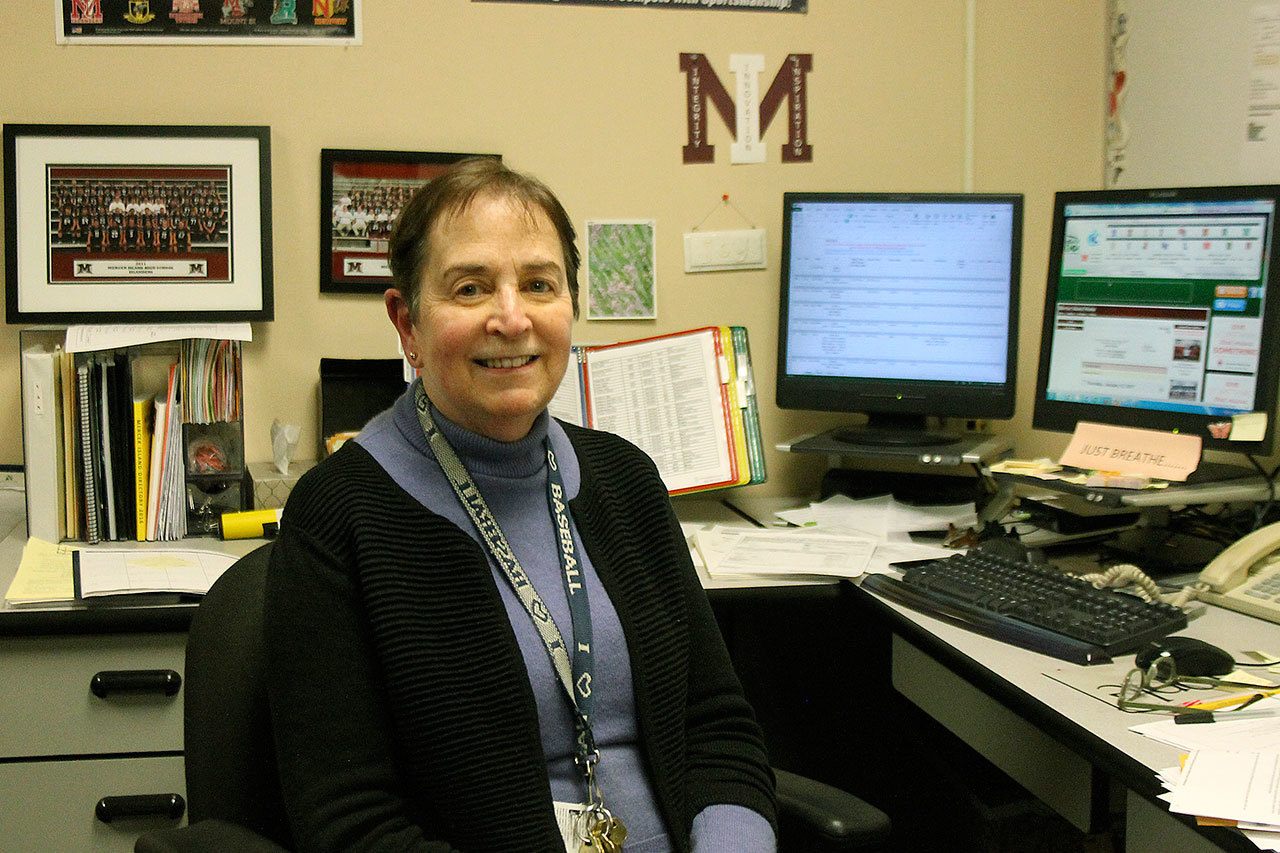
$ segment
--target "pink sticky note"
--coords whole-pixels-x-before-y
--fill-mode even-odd
[[[1198,466],[1201,454],[1201,440],[1199,436],[1080,422],[1065,452],[1059,460],[1061,464],[1086,469],[1115,472],[1173,481],[1184,481]]]

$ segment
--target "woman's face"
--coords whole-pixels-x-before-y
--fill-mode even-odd
[[[568,363],[573,313],[560,239],[546,213],[503,197],[481,195],[466,208],[438,219],[428,235],[428,259],[422,281],[417,315],[411,318],[407,303],[388,296],[388,306],[407,352],[417,353],[425,388],[434,405],[456,424],[500,441],[515,441],[526,435],[557,389]]]

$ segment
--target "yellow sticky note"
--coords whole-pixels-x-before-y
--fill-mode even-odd
[[[1228,440],[1235,441],[1261,441],[1264,437],[1267,425],[1267,415],[1264,411],[1232,416],[1232,426]]]

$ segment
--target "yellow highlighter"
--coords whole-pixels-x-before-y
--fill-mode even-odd
[[[219,533],[222,540],[252,538],[272,538],[278,533],[282,508],[266,509],[223,513],[219,519]]]

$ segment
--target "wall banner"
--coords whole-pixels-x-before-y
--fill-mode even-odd
[[[748,11],[806,13],[808,0],[472,0],[477,2],[536,3],[547,5],[576,5],[585,6],[712,10],[725,11]]]
[[[55,0],[57,44],[303,44],[348,45],[360,43],[360,20],[362,0]]]
[[[779,113],[783,113],[787,138],[781,147],[781,163],[812,162],[813,151],[807,137],[807,78],[813,67],[812,54],[788,54],[766,90],[761,95],[760,74],[765,68],[763,54],[734,54],[730,56],[729,67],[735,82],[735,94],[731,95],[704,54],[680,53],[679,68],[685,74],[687,140],[681,152],[685,164],[714,162],[716,148],[709,141],[709,104],[720,118],[733,141],[730,150],[730,163],[765,163],[767,150],[761,138]]]

